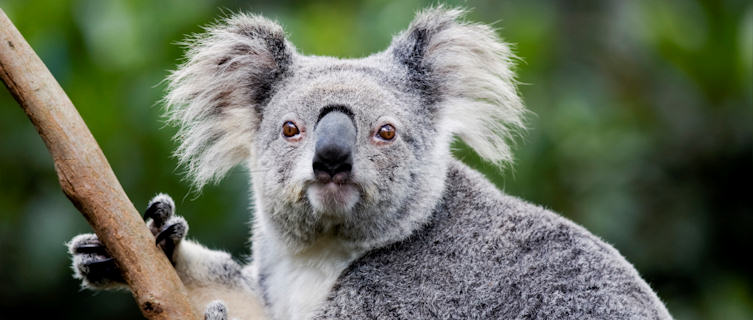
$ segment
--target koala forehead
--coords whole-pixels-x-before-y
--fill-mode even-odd
[[[264,116],[277,120],[291,113],[305,121],[312,119],[316,120],[323,107],[340,106],[347,108],[359,122],[373,122],[384,116],[405,118],[418,100],[405,93],[394,73],[389,72],[390,65],[379,65],[373,57],[355,60],[343,60],[324,57],[302,57],[298,67],[294,69],[293,75],[274,93],[265,109]]]

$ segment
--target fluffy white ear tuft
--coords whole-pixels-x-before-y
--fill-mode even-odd
[[[508,45],[501,40],[492,28],[486,25],[463,22],[461,18],[465,12],[459,9],[446,9],[440,6],[419,12],[409,28],[395,38],[389,50],[397,61],[406,66],[409,81],[414,82],[414,88],[423,94],[431,112],[437,112],[442,124],[448,124],[450,130],[476,151],[483,158],[498,165],[504,165],[513,159],[507,143],[515,132],[524,128],[524,115],[526,111],[517,91],[513,68],[515,58]]]
[[[204,29],[205,33],[194,36],[184,43],[188,49],[185,62],[168,77],[168,92],[164,100],[167,107],[167,115],[170,123],[177,126],[179,130],[175,138],[180,144],[175,154],[199,189],[208,182],[219,180],[230,169],[250,156],[250,145],[259,123],[262,111],[275,85],[288,74],[296,49],[286,41],[283,29],[276,23],[256,15],[236,14]]]

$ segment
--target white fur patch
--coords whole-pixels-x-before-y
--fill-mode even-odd
[[[313,208],[319,212],[347,212],[351,211],[360,198],[360,193],[356,187],[350,184],[338,185],[332,182],[325,185],[318,183],[311,184],[307,189],[307,196]]]
[[[261,268],[270,271],[265,281],[266,295],[271,304],[270,314],[276,319],[306,319],[311,317],[325,299],[341,272],[354,260],[364,252],[345,247],[330,237],[321,239],[308,249],[298,253],[292,253],[282,242],[270,241],[273,247],[263,249],[266,256],[263,260],[271,263]]]

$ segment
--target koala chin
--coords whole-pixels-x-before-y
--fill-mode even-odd
[[[206,319],[267,317],[273,319],[468,319],[671,319],[664,305],[635,269],[615,249],[581,227],[552,212],[502,193],[480,174],[452,157],[450,143],[459,138],[487,161],[502,166],[510,162],[509,138],[522,129],[526,112],[515,85],[512,51],[489,26],[463,21],[463,10],[438,7],[420,11],[407,29],[396,35],[386,50],[356,60],[300,55],[277,23],[257,15],[239,14],[223,19],[188,41],[186,59],[168,78],[167,114],[172,124],[179,127],[177,155],[197,187],[217,181],[235,165],[246,165],[251,179],[253,208],[251,262],[241,265],[224,252],[208,249],[186,238],[188,223],[176,214],[173,202],[167,195],[158,195],[148,206],[145,216],[158,244],[170,258],[199,310],[204,310]],[[80,235],[69,243],[75,275],[88,288],[124,287],[117,266],[94,235]]]
[[[310,185],[307,190],[307,196],[313,210],[323,214],[330,213],[336,213],[340,215],[346,215],[351,212],[360,198],[360,193],[356,187],[350,184],[339,184],[332,182],[327,183],[318,183]]]

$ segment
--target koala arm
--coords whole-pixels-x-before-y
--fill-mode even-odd
[[[183,240],[179,246],[177,247],[172,259],[175,268],[184,284],[188,286],[218,286],[236,289],[248,290],[252,290],[251,286],[252,282],[244,273],[241,265],[234,261],[229,253],[222,251],[209,249],[194,241],[190,240]]]
[[[160,194],[151,200],[145,213],[147,225],[155,236],[156,244],[163,250],[170,260],[186,288],[192,303],[197,310],[205,310],[206,319],[227,319],[227,315],[233,316],[243,314],[245,319],[255,319],[262,318],[262,308],[253,286],[252,278],[228,253],[209,249],[193,241],[184,239],[188,229],[187,223],[182,217],[174,215],[174,203],[168,195]],[[93,289],[128,289],[114,260],[94,234],[82,234],[73,238],[68,244],[73,260],[74,277],[82,281],[82,287]]]
[[[189,297],[195,306],[211,308],[214,301],[219,300],[226,306],[227,311],[231,317],[237,317],[241,319],[258,319],[263,318],[263,308],[257,293],[253,279],[248,269],[240,265],[226,252],[209,249],[193,241],[185,240],[177,247],[173,257],[175,268],[189,293]]]

